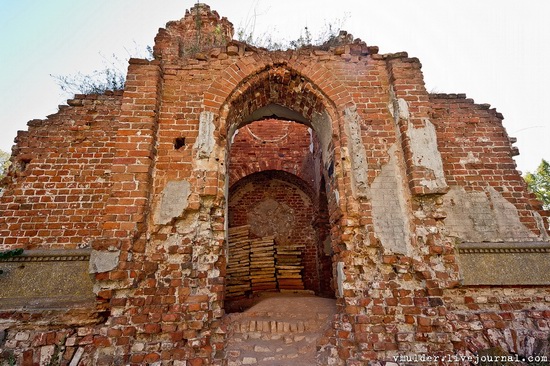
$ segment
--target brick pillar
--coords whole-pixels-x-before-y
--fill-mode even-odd
[[[388,56],[387,66],[390,77],[392,109],[404,153],[409,186],[413,195],[419,195],[439,193],[445,193],[448,189],[444,174],[442,159],[438,150],[435,126],[429,120],[430,103],[428,94],[425,88],[419,60],[415,58],[408,58],[405,52]]]
[[[129,267],[125,264],[129,252],[144,252],[145,246],[137,237],[146,230],[146,219],[152,175],[161,85],[161,72],[158,62],[131,58],[122,102],[120,120],[115,142],[116,152],[111,169],[113,185],[111,195],[106,206],[102,238],[97,240],[92,244],[94,249],[91,260],[91,267],[96,274],[96,280],[126,281],[130,279]]]

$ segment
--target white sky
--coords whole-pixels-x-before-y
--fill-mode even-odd
[[[421,59],[427,90],[450,93],[465,93],[477,103],[489,103],[505,116],[504,124],[510,136],[517,137],[521,155],[515,158],[521,171],[534,171],[542,159],[550,160],[550,118],[547,111],[550,99],[550,2],[542,0],[464,0],[460,1],[428,0],[396,0],[376,1],[354,0],[323,1],[297,0],[209,0],[208,4],[222,16],[226,16],[237,28],[244,26],[250,19],[256,18],[255,34],[262,34],[269,30],[281,38],[296,39],[305,25],[312,31],[321,30],[326,22],[346,18],[343,28],[368,44],[380,46],[380,54],[407,51],[409,55]],[[114,54],[124,57],[138,46],[151,45],[159,27],[164,27],[167,21],[180,19],[196,0],[100,0],[86,1],[64,0],[0,0],[0,149],[10,152],[17,130],[25,130],[27,121],[55,113],[59,104],[64,104],[65,98],[49,74],[64,75],[79,72],[89,73],[103,66],[104,58]]]

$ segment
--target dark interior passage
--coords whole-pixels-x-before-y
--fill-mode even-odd
[[[278,120],[264,120],[252,123],[240,129],[234,137],[229,164],[231,186],[228,199],[229,251],[226,299],[230,300],[234,298],[245,297],[261,291],[304,291],[333,298],[331,247],[326,194],[315,134],[306,126],[298,123]],[[244,240],[247,234],[249,241]]]

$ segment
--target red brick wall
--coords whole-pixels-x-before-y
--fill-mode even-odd
[[[238,198],[239,183],[234,186],[230,208],[232,226],[245,223],[245,210],[269,195],[293,208],[302,230],[292,231],[290,240],[307,241],[311,253],[318,249],[313,245],[329,235],[332,247],[332,271],[339,264],[343,295],[337,299],[339,311],[329,334],[340,358],[353,366],[372,360],[388,359],[399,351],[451,352],[462,349],[461,341],[473,335],[484,339],[472,349],[495,344],[483,330],[495,329],[500,313],[478,327],[486,309],[509,303],[530,337],[544,338],[548,305],[529,289],[494,288],[496,301],[481,290],[455,289],[459,284],[453,237],[447,236],[440,190],[429,190],[422,182],[430,172],[412,158],[418,146],[411,143],[409,127],[423,127],[427,117],[436,125],[439,148],[448,185],[471,190],[492,186],[518,209],[520,220],[533,232],[537,232],[530,210],[528,194],[510,159],[511,149],[497,113],[460,98],[427,97],[418,60],[404,54],[380,55],[360,42],[335,46],[327,50],[307,48],[285,52],[267,52],[236,42],[192,54],[184,42],[198,35],[185,27],[196,24],[191,12],[184,21],[171,23],[157,36],[156,61],[132,60],[124,96],[82,97],[45,122],[32,122],[28,133],[21,134],[15,161],[27,162],[25,170],[13,176],[1,201],[0,238],[4,247],[78,247],[92,241],[94,249],[119,255],[115,269],[96,274],[96,287],[109,315],[106,324],[81,332],[100,365],[180,360],[197,365],[221,362],[227,333],[223,321],[226,185],[228,170],[232,183],[269,168],[289,172],[302,179],[286,184],[276,179],[250,178],[251,194]],[[273,102],[300,114],[315,131],[314,146],[326,149],[323,159],[309,152],[309,134],[303,125],[290,124],[285,146],[274,142],[259,144],[242,125],[253,112]],[[384,194],[404,195],[398,213],[409,216],[402,223],[410,234],[410,242],[399,255],[387,249],[373,222],[371,194]],[[178,180],[190,185],[185,207],[164,223],[155,223],[154,215],[168,182]],[[388,108],[398,97],[407,102],[408,116],[396,121]],[[270,131],[269,125],[285,130],[285,121],[263,121],[249,127],[260,135]],[[381,189],[354,194],[358,177],[371,185],[381,176]],[[326,185],[326,212],[318,204],[322,175]],[[230,130],[242,128],[235,140],[229,161]],[[316,216],[324,227],[315,234],[310,218]],[[307,254],[307,273],[314,273],[314,255]],[[461,328],[452,328],[456,316],[470,323]],[[470,156],[476,153],[479,162],[456,165]],[[206,20],[213,23],[219,18],[203,9]],[[395,182],[403,177],[409,184],[402,187]],[[12,340],[17,332],[16,326],[8,332]],[[539,310],[527,310],[527,304],[535,304]],[[517,323],[505,322],[509,330]],[[349,124],[355,123],[354,137]],[[331,266],[324,262],[323,273]]]
[[[313,144],[314,134],[309,132],[307,126],[292,121],[270,120],[261,120],[241,127],[233,138],[230,150],[230,164],[229,168],[230,180],[230,186],[242,178],[250,174],[267,170],[281,170],[295,175],[311,184],[313,180],[314,169],[313,154],[309,146]]]
[[[517,153],[513,147],[510,139],[502,124],[503,116],[487,104],[474,104],[473,99],[467,99],[464,94],[437,94],[430,95],[431,107],[431,117],[436,127],[438,136],[438,148],[442,156],[446,178],[449,186],[461,186],[467,191],[480,191],[487,187],[492,187],[517,208],[519,217],[522,223],[539,236],[540,231],[533,217],[532,195],[527,191],[525,182],[516,168],[516,164],[512,157]]]
[[[30,120],[28,131],[19,132],[13,152],[13,164],[7,179],[8,185],[0,200],[0,243],[3,248],[45,249],[49,248],[66,249],[89,247],[91,240],[101,235],[106,202],[111,192],[112,182],[112,166],[115,149],[113,140],[117,131],[120,109],[121,93],[105,95],[78,96],[69,102],[70,106],[62,107],[59,112],[43,120]]]
[[[145,231],[152,176],[153,162],[156,153],[155,144],[157,136],[158,116],[158,107],[160,103],[160,69],[157,62],[137,59],[131,59],[122,101],[117,133],[113,140],[115,151],[112,169],[115,175],[109,199],[106,205],[103,238],[94,242],[94,250],[108,250],[121,249],[128,250],[133,240]],[[131,248],[136,251],[143,251],[142,246]]]
[[[221,18],[216,11],[211,11],[209,6],[203,3],[198,3],[193,9],[186,10],[184,18],[180,21],[173,21],[166,24],[166,29],[161,28],[155,39],[154,53],[155,57],[167,60],[173,60],[182,57],[195,56],[198,52],[202,58],[206,56],[201,53],[215,46],[224,46],[232,40],[234,31],[233,26],[225,17]]]
[[[501,288],[469,288],[446,290],[443,296],[447,310],[447,317],[457,337],[451,340],[455,349],[465,349],[475,353],[476,350],[498,346],[510,353],[524,355],[528,354],[530,349],[535,349],[535,353],[540,352],[540,341],[550,330],[550,288],[546,287],[528,288],[523,287]]]

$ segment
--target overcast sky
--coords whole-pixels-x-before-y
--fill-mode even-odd
[[[343,28],[368,44],[379,46],[381,53],[407,52],[421,61],[428,91],[451,93],[465,93],[477,103],[489,103],[505,116],[504,124],[510,136],[517,137],[521,155],[515,158],[521,171],[533,171],[543,158],[550,161],[550,119],[548,110],[550,97],[550,1],[476,0],[449,1],[439,0],[401,0],[372,1],[360,0],[316,1],[302,0],[209,0],[208,4],[222,16],[226,16],[238,30],[256,19],[255,34],[262,34],[268,31],[287,39],[297,38],[305,25],[314,33],[322,29],[325,23],[337,23],[337,19],[346,19]],[[0,149],[10,152],[17,130],[26,129],[26,122],[55,112],[66,99],[50,74],[60,75],[73,74],[79,71],[87,73],[101,68],[112,53],[123,57],[153,43],[157,30],[171,20],[179,20],[196,1],[188,0],[95,0],[91,1],[59,0],[0,0]]]

